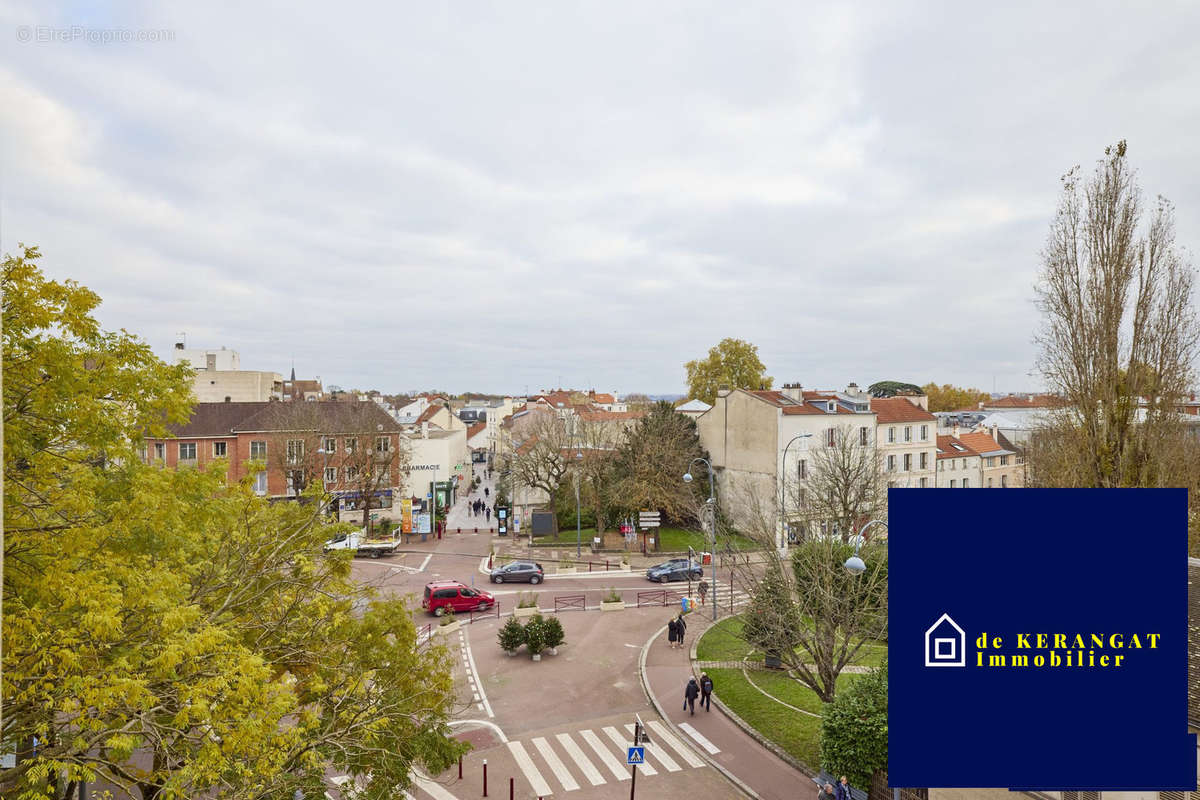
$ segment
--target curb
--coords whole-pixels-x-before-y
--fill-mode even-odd
[[[718,709],[747,734],[786,763],[812,779],[816,778],[816,773],[793,756],[785,751],[779,746],[766,738],[718,699],[714,692],[710,698],[710,702],[717,705]],[[692,671],[698,682],[700,677],[697,665],[697,648],[699,639],[703,636],[703,633],[693,639],[689,655],[692,667]],[[705,630],[711,630],[712,626]]]
[[[644,693],[664,722],[682,742],[689,742],[689,738],[675,725],[667,715],[656,697],[650,689],[645,673],[646,659],[649,647],[666,629],[665,624],[652,634],[642,648],[639,656],[638,667],[639,677]],[[692,748],[697,755],[717,770],[732,784],[746,795],[754,800],[762,800],[761,796],[721,764],[717,763],[710,758],[709,754]]]

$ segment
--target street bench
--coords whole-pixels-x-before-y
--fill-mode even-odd
[[[818,788],[823,788],[826,783],[833,785],[836,791],[838,779],[824,771],[820,771],[817,776],[812,779]],[[850,790],[853,800],[868,800],[868,792],[851,786]]]

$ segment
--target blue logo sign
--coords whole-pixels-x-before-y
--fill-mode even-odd
[[[645,760],[644,757],[644,746],[638,746],[636,747],[629,747],[627,754],[627,764],[632,765],[643,764]]]
[[[889,490],[889,549],[863,558],[888,558],[889,782],[897,786],[1034,790],[1175,791],[1196,789],[1197,738],[1188,732],[1187,495],[1184,489],[1038,490],[947,492]]]

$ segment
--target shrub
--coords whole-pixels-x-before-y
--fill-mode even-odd
[[[518,599],[517,608],[534,608],[538,607],[538,594],[535,592],[525,592],[523,591],[518,594]]]
[[[604,598],[604,602],[622,602],[622,596],[614,587],[610,587],[607,594]]]
[[[519,649],[521,645],[525,643],[525,628],[514,618],[510,617],[498,634],[498,641],[503,650],[507,652],[514,652]]]
[[[833,702],[824,706],[821,727],[821,766],[832,775],[846,774],[853,785],[868,786],[874,771],[886,769],[888,750],[888,679],[886,659],[881,665],[838,692]]]
[[[445,607],[445,613],[441,616],[439,624],[441,626],[446,626],[455,622],[455,616],[453,611],[450,607]]]
[[[550,617],[545,619],[543,623],[544,627],[545,646],[552,649],[556,648],[564,643],[565,639],[565,634],[560,621],[557,617]]]
[[[525,644],[530,653],[534,655],[540,654],[547,646],[546,639],[546,622],[540,614],[532,616],[524,628]]]

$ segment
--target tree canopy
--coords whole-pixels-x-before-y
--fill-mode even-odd
[[[713,405],[719,386],[752,390],[772,388],[773,379],[765,374],[766,368],[759,358],[757,346],[736,338],[726,338],[709,350],[706,358],[689,361],[685,365],[689,393],[691,397]]]
[[[917,395],[925,394],[922,388],[914,384],[889,380],[877,382],[869,386],[867,390],[870,395],[881,398],[886,397],[892,397],[902,393],[909,393]]]
[[[888,673],[886,659],[882,665],[854,681],[823,709],[821,740],[821,768],[833,775],[846,775],[852,786],[869,787],[873,773],[887,768],[888,743]]]
[[[973,388],[964,388],[948,384],[938,385],[932,382],[921,387],[921,392],[927,396],[929,405],[929,412],[950,411],[971,408],[977,408],[979,403],[988,401],[992,398],[989,393]]]
[[[75,283],[49,281],[38,268],[36,248],[4,260],[3,396],[5,449],[3,672],[4,714],[0,740],[19,749],[16,766],[0,771],[0,794],[25,800],[67,797],[79,780],[105,780],[143,798],[261,798],[319,794],[327,768],[364,778],[364,797],[390,797],[407,782],[414,762],[439,771],[455,759],[463,746],[448,736],[445,724],[454,701],[448,658],[443,648],[418,648],[412,620],[400,602],[381,601],[351,579],[348,553],[322,554],[330,529],[319,522],[320,498],[312,488],[309,503],[271,503],[255,494],[248,480],[229,486],[222,461],[208,469],[164,470],[144,464],[138,452],[143,437],[188,417],[191,397],[186,367],[165,365],[129,333],[105,333],[91,315],[100,298]]]
[[[701,446],[695,420],[674,410],[670,402],[660,401],[631,429],[618,449],[613,469],[616,480],[612,493],[615,501],[628,511],[655,510],[663,512],[670,521],[683,522],[695,519],[696,499],[703,481],[687,484],[682,479],[693,459],[707,455]]]

